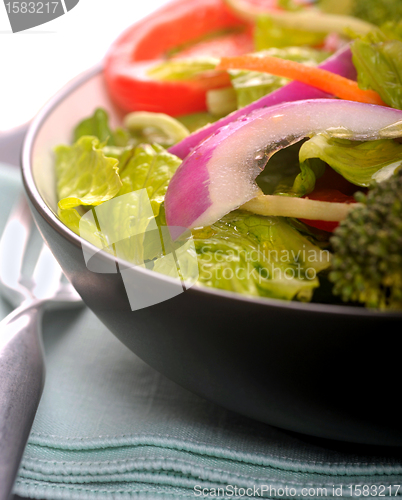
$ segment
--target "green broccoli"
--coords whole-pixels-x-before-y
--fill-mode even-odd
[[[331,271],[328,278],[334,283],[333,294],[340,296],[344,302],[352,301],[362,303],[367,307],[383,310],[402,310],[402,167],[397,172],[388,179],[375,185],[366,195],[360,192],[356,194],[356,200],[362,204],[351,211],[345,220],[340,223],[330,240],[334,253]]]

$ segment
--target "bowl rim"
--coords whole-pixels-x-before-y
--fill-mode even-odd
[[[59,104],[67,98],[83,84],[103,71],[103,64],[99,63],[79,74],[67,83],[49,99],[39,111],[30,123],[22,145],[21,154],[21,170],[24,189],[30,201],[41,217],[61,236],[77,247],[82,249],[85,245],[91,253],[98,252],[107,260],[112,259],[122,265],[130,267],[130,263],[109,254],[83,239],[62,223],[40,195],[32,171],[32,164],[33,148],[37,135],[47,118]],[[286,310],[292,309],[307,313],[313,312],[317,313],[343,315],[347,317],[356,317],[360,316],[378,318],[402,318],[402,312],[373,310],[358,306],[309,302],[288,301],[281,299],[249,296],[234,292],[202,286],[192,286],[187,292],[191,290],[201,294],[205,294],[232,300],[251,303],[262,306]],[[137,268],[138,272],[142,272],[148,275],[154,272],[146,269]],[[160,279],[169,282],[175,281],[171,278],[160,274]]]

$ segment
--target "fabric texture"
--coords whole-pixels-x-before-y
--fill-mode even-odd
[[[47,370],[45,388],[15,486],[15,493],[24,497],[43,499],[160,499],[203,498],[348,498],[361,491],[360,496],[402,497],[402,451],[329,442],[280,430],[235,414],[204,400],[173,383],[147,365],[120,343],[87,308],[45,313],[43,328]],[[19,174],[11,167],[0,166],[0,233],[13,201],[20,189]],[[11,308],[0,299],[0,318],[5,316]]]

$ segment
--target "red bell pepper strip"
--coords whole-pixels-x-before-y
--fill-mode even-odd
[[[107,88],[113,101],[125,112],[137,110],[163,112],[174,116],[206,110],[206,90],[227,86],[229,82],[226,72],[212,71],[203,77],[182,81],[160,81],[149,78],[146,74],[146,69],[164,59],[166,52],[190,42],[196,42],[206,35],[222,30],[241,27],[250,27],[244,21],[236,18],[222,0],[176,0],[127,29],[112,45],[106,56],[104,63],[104,74]],[[230,53],[240,53],[238,47]],[[249,51],[248,46],[242,53]]]

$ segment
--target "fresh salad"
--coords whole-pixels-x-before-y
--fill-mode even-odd
[[[177,0],[125,31],[111,47],[104,61],[104,80],[111,99],[126,115],[120,128],[111,128],[107,110],[100,108],[75,126],[70,143],[55,148],[59,218],[71,229],[92,242],[113,253],[110,235],[104,234],[95,217],[85,217],[97,206],[145,188],[151,204],[153,225],[191,231],[192,245],[184,248],[196,256],[198,267],[196,286],[213,287],[250,296],[323,303],[342,303],[385,311],[402,309],[402,20],[401,0]],[[122,237],[129,228],[136,209],[118,202],[108,216]],[[139,248],[149,246],[146,237],[124,245],[125,259],[135,260]],[[164,273],[160,254],[149,252],[146,267]]]

